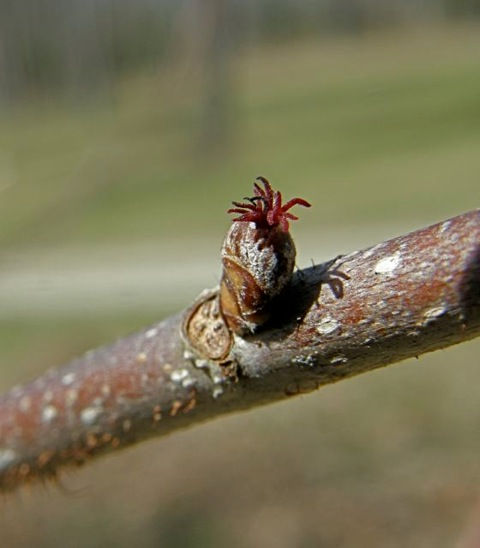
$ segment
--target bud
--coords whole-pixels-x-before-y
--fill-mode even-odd
[[[220,286],[220,310],[227,324],[232,331],[240,335],[251,333],[270,319],[273,299],[283,291],[290,281],[294,269],[296,250],[289,232],[289,220],[298,220],[288,210],[296,204],[311,207],[304,199],[295,198],[282,205],[282,193],[273,190],[269,182],[260,176],[257,180],[263,184],[263,189],[256,181],[254,185],[254,196],[243,203],[233,201],[234,208],[228,210],[229,213],[239,213],[241,216],[235,218],[222,246],[222,257],[223,271]]]

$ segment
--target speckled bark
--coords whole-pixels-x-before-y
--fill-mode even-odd
[[[277,302],[275,318],[260,334],[246,338],[235,337],[231,353],[236,362],[238,378],[227,375],[222,367],[192,354],[181,338],[182,313],[107,347],[92,351],[61,368],[50,371],[32,383],[14,388],[0,399],[0,489],[8,490],[34,478],[52,477],[63,464],[83,464],[94,456],[222,414],[252,407],[315,389],[322,385],[413,356],[473,338],[480,333],[480,214],[477,210],[321,265],[297,272],[290,287]]]

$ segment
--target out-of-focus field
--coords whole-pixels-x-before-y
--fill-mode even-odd
[[[298,194],[314,204],[294,229],[302,267],[312,256],[316,261],[478,207],[480,194],[480,27],[474,25],[412,30],[269,47],[244,52],[235,59],[229,145],[212,152],[201,144],[199,86],[192,73],[172,68],[124,82],[111,99],[82,106],[37,101],[2,116],[0,126],[0,388],[5,389],[89,349],[142,326],[184,306],[195,293],[216,283],[219,245],[229,222],[225,211],[230,201],[249,194],[254,175],[264,174],[289,197]],[[64,489],[36,487],[0,502],[0,545],[5,546],[146,546],[331,547],[478,546],[480,541],[480,422],[479,343],[473,342],[332,386],[305,397],[222,420],[123,452],[63,478]]]

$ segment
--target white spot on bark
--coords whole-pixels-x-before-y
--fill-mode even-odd
[[[63,376],[61,381],[63,385],[68,386],[72,384],[75,380],[75,376],[76,377],[74,373],[68,373]]]
[[[224,377],[220,374],[213,374],[212,376],[212,380],[215,384],[219,384],[223,383],[224,379]]]
[[[223,389],[219,386],[217,386],[213,389],[212,394],[214,398],[218,398],[219,396],[223,394]]]
[[[340,364],[345,363],[348,361],[346,357],[342,355],[338,355],[331,358],[330,363],[335,365],[336,364]]]
[[[329,317],[325,317],[327,318],[322,319],[316,329],[318,333],[322,334],[323,335],[327,335],[337,330],[339,326],[339,323],[334,319]]]
[[[101,388],[101,391],[104,396],[109,396],[111,391],[110,386],[107,384],[103,384]]]
[[[171,380],[174,382],[179,382],[188,377],[188,371],[185,369],[180,369],[173,371],[170,375]]]
[[[145,334],[145,338],[148,339],[152,338],[156,336],[158,332],[158,329],[156,328],[152,328],[148,330],[147,330]]]
[[[315,365],[315,359],[314,355],[309,355],[305,356],[297,356],[292,359],[293,363],[306,366],[310,366],[310,367]]]
[[[7,448],[3,449],[0,448],[0,469],[6,467],[11,464],[15,460],[17,456],[15,452],[11,449]]]
[[[52,405],[47,405],[42,411],[42,421],[47,423],[50,422],[58,415],[58,411],[56,407]]]
[[[192,360],[194,357],[194,355],[190,350],[186,349],[183,354],[184,359],[188,360]]]
[[[195,366],[199,368],[204,368],[208,367],[209,363],[208,360],[204,359],[196,359],[195,362]]]
[[[86,408],[80,413],[80,417],[82,422],[87,425],[93,424],[99,415],[102,413],[102,409],[98,407],[89,407],[87,408]]]
[[[425,311],[423,315],[423,324],[425,325],[433,321],[446,313],[447,309],[445,306],[438,306],[432,308]]]
[[[386,257],[377,262],[374,270],[376,274],[392,274],[393,272],[401,262],[400,254],[399,253]]]
[[[443,222],[440,227],[439,232],[441,234],[448,230],[450,228],[451,222],[452,221],[448,220],[444,222]]]
[[[186,377],[188,378],[183,379],[182,383],[181,383],[184,388],[187,388],[192,386],[195,385],[196,380],[190,377]]]

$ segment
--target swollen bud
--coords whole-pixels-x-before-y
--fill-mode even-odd
[[[220,310],[227,324],[232,331],[240,335],[251,333],[268,321],[271,317],[273,301],[289,283],[295,266],[295,246],[288,230],[289,226],[288,221],[298,219],[288,211],[292,206],[297,204],[309,207],[309,203],[299,198],[295,198],[283,205],[281,193],[272,189],[270,184],[265,178],[258,178],[264,187],[254,184],[254,197],[246,199],[248,203],[233,202],[234,206],[229,212],[241,214],[234,221],[224,241],[222,248],[222,257],[223,271],[220,286]]]

